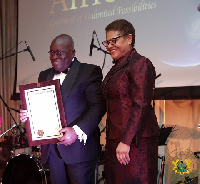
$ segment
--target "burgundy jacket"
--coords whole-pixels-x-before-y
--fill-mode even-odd
[[[159,136],[159,129],[156,116],[152,107],[151,103],[153,96],[153,91],[155,83],[155,79],[156,75],[154,67],[150,60],[138,54],[134,48],[119,62],[116,61],[116,63],[111,69],[108,73],[103,82],[103,93],[105,98],[107,102],[107,106],[106,139],[109,140],[114,139],[129,145],[131,144],[134,138],[136,138],[136,142],[138,147],[141,137],[150,137]]]

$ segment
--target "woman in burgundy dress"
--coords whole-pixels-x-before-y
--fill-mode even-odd
[[[135,30],[132,24],[126,20],[122,19],[111,22],[105,29],[106,33],[106,39],[103,43],[107,50],[111,55],[114,65],[108,73],[103,82],[102,87],[103,93],[107,103],[106,141],[105,158],[105,170],[106,184],[157,184],[158,162],[158,143],[159,129],[154,111],[151,104],[156,75],[154,67],[150,60],[145,57],[138,54],[134,47],[135,41]]]

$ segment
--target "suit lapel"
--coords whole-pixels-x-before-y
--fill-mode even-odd
[[[77,75],[80,67],[80,63],[75,57],[75,61],[74,59],[72,67],[69,71],[63,82],[63,84],[61,86],[62,94],[63,98],[63,102],[65,101],[69,94],[75,81]]]
[[[110,79],[112,75],[113,75],[117,72],[122,69],[129,64],[129,63],[134,57],[134,55],[132,55],[132,52],[135,52],[135,50],[131,50],[120,62],[114,65],[108,74],[105,79],[105,88]]]
[[[54,69],[52,67],[52,69],[47,76],[46,81],[51,80],[53,79],[54,75]]]
[[[123,63],[119,63],[113,66],[110,71],[107,75],[104,81],[105,85],[104,88],[104,90],[111,77],[113,75],[118,71],[123,68],[128,64],[128,61],[127,61]]]

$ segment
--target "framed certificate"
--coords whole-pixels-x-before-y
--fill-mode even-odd
[[[57,138],[63,136],[58,131],[67,125],[66,124],[65,113],[63,105],[61,92],[60,88],[60,84],[59,80],[52,80],[50,81],[46,81],[38,83],[34,83],[25,85],[19,85],[20,94],[22,105],[22,109],[27,110],[29,118],[27,120],[25,124],[29,146],[36,146],[46,144],[54,144],[58,142]]]

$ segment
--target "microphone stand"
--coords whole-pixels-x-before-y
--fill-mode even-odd
[[[25,49],[21,51],[11,54],[7,56],[5,56],[6,54],[10,52],[20,44],[24,41],[22,41],[17,44],[17,45],[10,49],[10,50],[0,57],[0,61],[1,60],[8,57],[16,55],[18,53],[24,52],[29,50],[27,49]]]
[[[14,121],[16,125],[17,126],[18,126],[10,110],[10,109],[6,103],[3,99],[1,95],[0,96],[0,97],[4,105],[7,109],[11,117]]]
[[[106,54],[109,54],[110,56],[110,53],[106,51],[101,48],[100,43],[96,32],[94,29],[93,33],[96,35],[98,44],[99,44],[99,47],[97,47],[97,46],[93,44],[92,47],[97,49],[97,51],[101,51],[105,54],[104,59],[103,65],[102,66],[102,70],[104,67],[106,58]]]
[[[110,53],[104,50],[100,47],[97,47],[97,46],[93,44],[93,47],[97,49],[99,51],[101,51],[105,53],[106,54],[110,54]]]
[[[27,142],[27,141],[23,136],[23,134],[19,126],[20,122],[18,123],[16,122],[10,110],[10,109],[6,103],[3,99],[1,95],[0,96],[0,97],[4,105],[7,109],[7,110],[9,113],[15,124],[9,129],[7,131],[0,135],[0,137],[1,137],[7,133],[7,132],[11,130],[15,127],[17,127],[20,133],[20,137],[25,141],[26,144]],[[28,50],[27,48],[17,52],[13,53],[9,55],[5,55],[10,52],[15,48],[21,43],[24,41],[22,41],[17,44],[17,45],[10,49],[10,50],[0,57],[0,60],[4,60],[2,59],[7,58],[15,55],[19,53],[28,51]]]
[[[13,125],[10,129],[6,130],[4,133],[0,134],[0,138],[1,137],[11,130],[15,127],[19,125],[20,123],[19,121],[18,123]]]
[[[1,133],[0,137],[4,135],[6,133],[11,130],[15,127],[17,127],[20,133],[20,137],[27,143],[27,141],[23,136],[23,134],[19,126],[20,122],[18,123],[16,122],[10,110],[10,109],[6,103],[3,99],[1,95],[0,96],[0,97],[4,105],[7,109],[7,110],[9,113],[15,124],[8,130],[2,134]]]
[[[154,85],[153,94],[153,108],[155,112],[155,87]],[[160,74],[156,76],[155,79],[155,80],[161,76],[161,74]]]
[[[24,49],[21,51],[19,51],[11,54],[3,57],[3,55],[0,59],[1,60],[2,60],[9,57],[13,56],[19,53],[28,51],[28,49]]]
[[[103,69],[105,64],[106,54],[109,54],[110,56],[110,53],[104,50],[100,47],[97,47],[97,46],[93,44],[93,48],[96,48],[98,50],[96,51],[101,51],[105,54],[104,59],[103,66],[102,64],[102,69]]]

